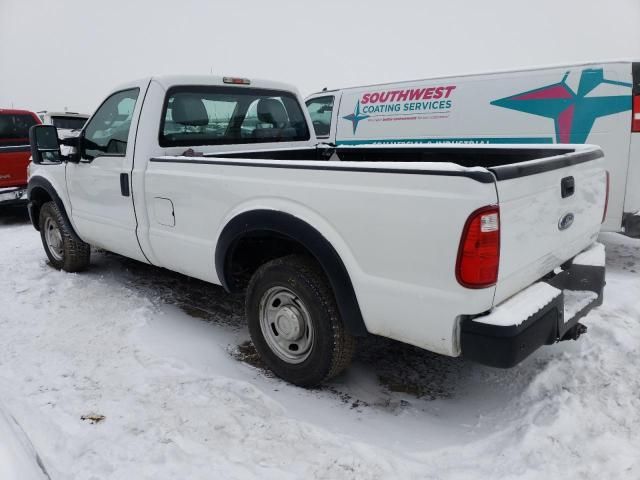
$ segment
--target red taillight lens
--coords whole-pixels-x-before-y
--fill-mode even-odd
[[[632,132],[640,132],[640,95],[635,95],[633,98],[632,122]]]
[[[610,189],[610,175],[608,171],[606,171],[606,191],[604,208],[603,213],[602,220],[601,224],[605,222],[608,206],[609,195]]]
[[[471,214],[466,223],[462,234],[456,266],[456,276],[459,283],[468,288],[483,288],[491,286],[496,283],[498,275],[500,251],[500,222],[498,206],[488,206],[477,210]]]
[[[250,84],[250,80],[245,78],[231,77],[223,77],[223,82],[227,84],[245,85],[249,85]]]

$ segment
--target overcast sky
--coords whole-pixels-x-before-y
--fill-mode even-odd
[[[90,113],[114,86],[127,80],[158,73],[187,73],[232,75],[279,80],[295,84],[305,96],[326,86],[330,88],[443,75],[569,62],[633,57],[640,60],[640,0],[447,0],[323,1],[249,0],[241,1],[165,0],[134,1],[130,0],[0,0],[0,107],[84,111]]]

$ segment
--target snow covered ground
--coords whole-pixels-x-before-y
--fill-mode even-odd
[[[91,270],[82,274],[59,273],[48,266],[38,236],[22,213],[0,210],[0,463],[1,480],[12,480],[10,458],[16,463],[39,459],[51,479],[223,479],[374,478],[503,479],[640,478],[640,241],[609,233],[600,236],[607,249],[608,276],[604,306],[584,319],[590,331],[579,340],[544,348],[513,370],[499,370],[436,355],[379,338],[360,342],[358,357],[348,372],[322,390],[307,391],[288,385],[257,367],[242,315],[242,301],[216,287],[106,253],[94,253]],[[34,462],[33,478],[46,477]],[[17,472],[15,479],[31,478]]]

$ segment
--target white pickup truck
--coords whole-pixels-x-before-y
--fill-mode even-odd
[[[464,357],[497,367],[512,367],[542,345],[577,337],[586,329],[577,321],[601,301],[604,282],[604,249],[596,240],[606,208],[608,181],[600,148],[589,146],[369,146],[328,148],[317,144],[305,105],[296,90],[284,84],[225,77],[164,76],[143,79],[120,87],[104,100],[77,138],[62,141],[76,151],[63,157],[54,126],[33,126],[30,135],[33,159],[28,187],[29,211],[52,267],[77,272],[89,266],[90,245],[220,285],[230,291],[246,292],[246,310],[251,338],[266,364],[279,376],[300,386],[314,386],[339,373],[350,362],[356,337],[375,333],[446,355]]]

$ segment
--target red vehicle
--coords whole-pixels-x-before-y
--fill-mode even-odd
[[[26,201],[27,171],[30,156],[29,137],[29,131],[30,127],[41,122],[38,116],[34,113],[26,110],[0,109],[0,205],[22,202]]]

